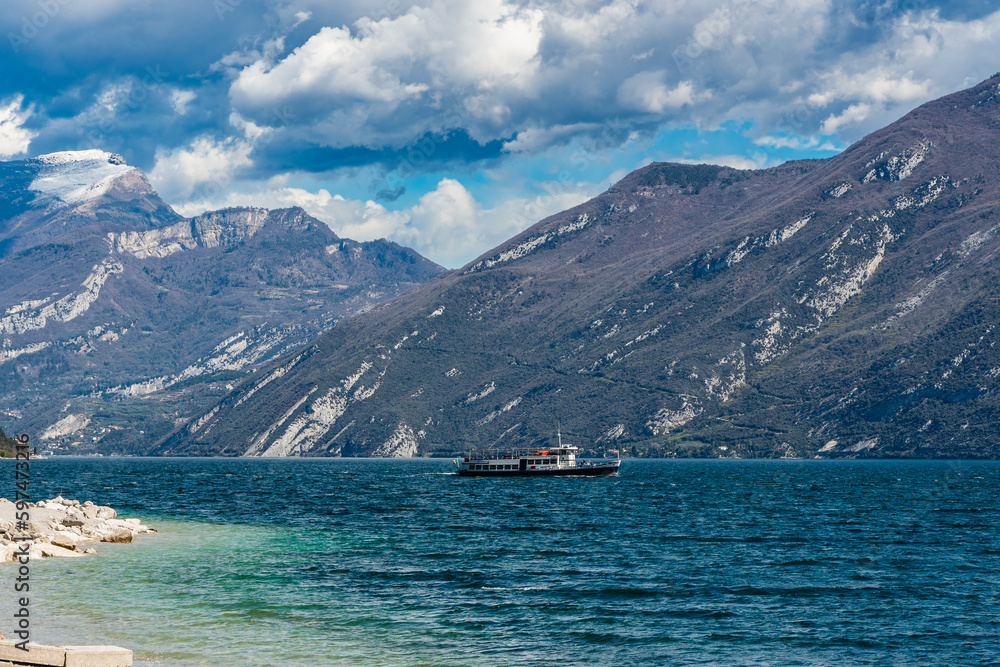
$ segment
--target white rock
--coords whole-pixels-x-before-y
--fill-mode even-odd
[[[83,554],[77,552],[63,547],[48,543],[36,542],[35,547],[37,547],[42,557],[81,557]]]

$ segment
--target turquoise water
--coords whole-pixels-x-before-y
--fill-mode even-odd
[[[33,463],[33,492],[110,504],[126,516],[138,516],[160,531],[128,545],[98,545],[98,557],[36,561],[32,566],[33,641],[58,643],[111,643],[135,649],[137,665],[556,665],[601,664],[877,665],[1000,664],[1000,463],[844,461],[624,461],[619,478],[513,479],[458,479],[444,461],[160,459],[52,459]],[[0,633],[10,636],[10,612],[3,608]]]

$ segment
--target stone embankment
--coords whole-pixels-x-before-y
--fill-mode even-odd
[[[157,532],[135,519],[120,519],[114,509],[88,501],[83,503],[61,497],[28,505],[29,520],[22,525],[17,521],[15,503],[0,497],[0,563],[14,561],[14,554],[26,541],[29,545],[29,555],[33,558],[58,557],[75,557],[98,552],[92,547],[96,542],[117,543],[130,543],[136,534]]]
[[[131,667],[134,654],[131,650],[115,646],[55,646],[28,644],[28,651],[21,650],[14,641],[4,641],[0,637],[0,667]]]

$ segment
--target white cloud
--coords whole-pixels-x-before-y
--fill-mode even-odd
[[[838,133],[842,126],[860,123],[868,117],[872,110],[872,106],[865,103],[856,103],[851,105],[839,114],[833,114],[822,122],[820,130],[823,134],[834,134]]]
[[[178,89],[171,91],[170,98],[170,104],[176,114],[181,115],[185,115],[191,102],[197,97],[193,91]]]
[[[428,45],[426,54],[428,58],[430,79],[438,86],[460,85],[464,87],[472,86],[484,90],[508,90],[535,93],[539,48],[544,34],[540,24],[545,12],[540,9],[525,9],[503,0],[485,0],[470,3],[459,0],[450,7],[435,4],[435,12],[424,16],[428,26],[439,23],[433,30],[435,39],[440,40],[437,45]]]
[[[669,110],[675,110],[693,103],[698,99],[704,99],[708,97],[707,93],[695,94],[693,81],[681,81],[672,89],[665,84],[666,70],[640,72],[625,80],[618,89],[617,97],[620,104],[628,110],[662,114]]]
[[[132,89],[132,82],[127,80],[106,84],[100,93],[97,95],[95,104],[92,108],[94,112],[109,114],[113,115],[127,100]]]
[[[270,133],[272,128],[265,126],[260,126],[253,122],[245,119],[234,111],[230,116],[230,125],[240,131],[247,141],[252,143],[257,142]]]
[[[816,148],[820,145],[819,139],[815,137],[805,139],[798,137],[764,135],[754,139],[754,144],[774,148],[791,148],[799,150],[804,150]]]
[[[819,131],[823,134],[837,134],[845,127],[856,126],[869,118],[875,112],[884,112],[891,107],[902,105],[908,107],[931,98],[933,83],[929,78],[917,82],[912,71],[894,75],[886,65],[880,65],[864,71],[848,72],[839,66],[821,75],[821,90],[810,94],[806,100],[811,106],[822,107],[838,106],[844,102],[851,102],[847,107],[836,113],[829,114],[820,124]]]
[[[581,48],[599,48],[608,40],[634,28],[637,20],[642,14],[634,0],[615,0],[609,4],[601,6],[594,12],[583,11],[579,13],[561,14],[551,6],[545,10],[551,25],[550,29],[559,31]]]
[[[28,119],[32,112],[23,108],[23,96],[19,95],[6,104],[0,103],[0,158],[9,158],[26,152],[37,133],[22,127]]]
[[[858,72],[845,72],[842,66],[820,75],[822,91],[810,94],[808,100],[810,104],[821,106],[840,100],[865,99],[876,103],[897,102],[910,102],[927,97],[933,84],[929,79],[914,82],[912,70],[900,76],[893,75],[884,65],[867,70]]]
[[[540,11],[519,9],[501,0],[487,0],[483,2],[442,2],[426,8],[415,6],[401,16],[379,20],[363,17],[356,22],[354,32],[345,27],[324,27],[303,45],[275,65],[261,58],[243,70],[233,84],[231,93],[235,103],[257,106],[304,95],[318,96],[342,106],[354,101],[382,103],[396,103],[427,91],[456,85],[488,88],[500,84],[526,84],[532,72],[540,38]]]
[[[242,71],[232,87],[232,94],[235,102],[250,101],[260,105],[273,105],[285,100],[316,96],[339,105],[347,101],[396,103],[425,91],[428,86],[421,84],[403,84],[398,77],[379,65],[400,61],[409,61],[414,55],[406,43],[379,40],[375,37],[355,39],[347,29],[325,27],[281,62],[272,66],[262,58]]]
[[[439,182],[436,189],[423,195],[417,205],[408,210],[412,227],[420,231],[422,238],[415,239],[418,244],[433,248],[439,256],[451,259],[467,254],[474,248],[481,248],[489,230],[483,229],[478,218],[482,213],[481,208],[474,198],[457,180],[445,178]]]
[[[581,134],[587,133],[604,128],[604,125],[595,123],[579,123],[571,125],[557,125],[550,128],[531,127],[518,133],[515,139],[504,143],[502,147],[504,151],[512,153],[534,153],[560,142],[564,139],[570,139]]]
[[[199,137],[185,147],[157,152],[155,165],[148,175],[151,183],[161,196],[168,201],[190,200],[208,195],[215,196],[231,187],[235,175],[239,170],[252,164],[250,157],[252,143],[234,138],[218,141],[208,137]]]
[[[979,82],[993,73],[996,64],[980,57],[982,53],[996,51],[1000,41],[1000,11],[969,21],[943,19],[935,9],[921,12],[910,12],[882,20],[882,39],[875,44],[841,53],[827,66],[813,69],[809,84],[799,87],[789,104],[805,115],[813,115],[815,120],[802,129],[816,131],[822,134],[836,134],[850,142],[891,122],[919,104]]]
[[[446,0],[427,7],[412,6],[405,14],[379,20],[363,17],[356,21],[353,30],[346,27],[325,27],[284,58],[277,61],[262,55],[243,67],[231,85],[230,96],[235,108],[247,117],[266,114],[269,109],[290,103],[310,126],[310,138],[325,145],[404,145],[429,132],[441,132],[460,127],[484,141],[511,132],[505,125],[510,117],[509,97],[535,96],[542,13],[540,9],[522,8],[502,0],[485,0],[473,3],[456,0]],[[243,58],[235,53],[222,60],[229,66],[240,64]],[[405,104],[406,113],[397,111]]]
[[[644,136],[654,136],[667,122],[714,130],[731,121],[751,124],[753,135],[793,134],[804,144],[827,132],[837,132],[841,141],[852,141],[905,113],[916,104],[985,78],[993,66],[981,56],[1000,47],[1000,11],[977,20],[945,20],[934,10],[880,5],[872,15],[860,15],[857,6],[825,0],[706,0],[702,2],[641,3],[634,0],[586,2],[491,0],[439,0],[391,14],[383,5],[360,3],[350,26],[329,23],[289,54],[273,48],[231,54],[223,59],[232,76],[230,99],[240,115],[261,122],[273,109],[287,104],[297,112],[296,135],[300,140],[331,147],[405,148],[427,134],[460,129],[480,143],[502,140],[508,153],[537,152],[598,133],[602,119],[618,118]],[[310,22],[330,21],[316,3]]]
[[[252,153],[255,148],[273,138],[273,128],[246,120],[234,111],[229,118],[229,124],[239,132],[222,140],[203,135],[179,148],[157,150],[155,163],[148,175],[150,182],[165,200],[176,203],[177,210],[186,210],[197,206],[199,202],[214,200],[224,197],[226,192],[239,185],[235,182],[240,171],[253,164]]]

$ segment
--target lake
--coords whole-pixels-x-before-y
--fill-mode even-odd
[[[126,545],[97,544],[98,556],[32,562],[33,642],[117,644],[136,650],[136,665],[704,665],[827,665],[996,664],[1000,659],[1000,462],[858,461],[625,460],[618,478],[458,478],[443,460],[57,458],[32,462],[32,495],[37,499],[57,496],[108,505],[161,531]],[[0,496],[13,497],[13,463],[0,461]],[[11,637],[10,596],[4,595],[0,633]],[[0,587],[12,590],[14,569],[0,565]]]

